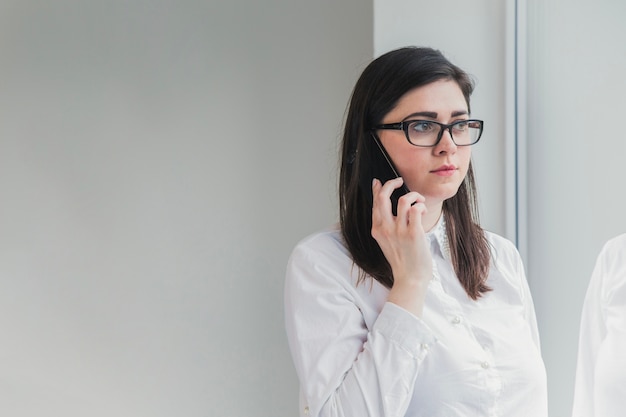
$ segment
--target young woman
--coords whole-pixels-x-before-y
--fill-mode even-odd
[[[479,227],[476,210],[475,187],[470,158],[472,145],[480,139],[484,122],[471,118],[469,99],[474,86],[468,75],[435,50],[427,48],[401,48],[377,58],[364,70],[354,89],[345,123],[340,178],[340,226],[317,233],[301,241],[291,254],[286,273],[285,310],[288,339],[301,386],[301,416],[388,417],[547,416],[546,379],[540,352],[535,313],[520,257],[512,243]],[[383,182],[376,176],[384,171],[383,149],[401,177]],[[396,188],[407,192],[395,201]]]
[[[623,353],[626,349],[626,233],[608,241],[598,256],[588,287],[584,303],[580,329],[579,348],[573,411],[573,417],[624,417],[624,406],[626,399],[626,357]]]

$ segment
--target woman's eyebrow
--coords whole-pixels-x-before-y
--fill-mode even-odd
[[[403,121],[406,120],[411,119],[415,117],[424,117],[432,119],[436,119],[438,115],[436,112],[417,112],[409,115],[404,118]]]
[[[412,119],[416,117],[425,117],[431,119],[437,119],[439,113],[435,112],[423,111],[424,112],[419,112],[413,113],[405,117],[403,120],[404,121]],[[456,117],[469,114],[467,110],[458,110],[451,113],[451,117]]]

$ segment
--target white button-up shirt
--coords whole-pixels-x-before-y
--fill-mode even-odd
[[[597,259],[589,284],[584,303],[580,329],[579,347],[573,411],[573,417],[623,417],[626,413],[626,280],[626,234],[608,240]]]
[[[421,319],[387,300],[389,290],[373,279],[357,285],[358,267],[354,264],[337,228],[314,234],[297,244],[288,262],[285,292],[285,313],[287,334],[300,385],[300,415],[318,417],[403,417],[477,417],[481,416],[524,417],[547,417],[547,393],[545,369],[540,353],[538,332],[533,305],[520,257],[513,244],[501,237],[487,232],[492,251],[492,264],[487,283],[493,290],[476,301],[468,297],[455,274],[450,260],[444,221],[440,222],[428,235],[433,258],[433,278],[428,289]]]

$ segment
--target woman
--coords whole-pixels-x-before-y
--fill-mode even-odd
[[[626,233],[608,241],[598,256],[589,284],[584,303],[580,329],[579,347],[573,413],[574,417],[623,417],[626,394],[626,358],[624,354],[626,347]]]
[[[531,297],[518,252],[508,240],[482,230],[478,224],[470,146],[480,139],[483,121],[470,119],[469,98],[474,86],[468,75],[450,62],[438,51],[427,48],[404,48],[387,53],[370,63],[357,82],[349,106],[344,132],[340,178],[340,227],[320,232],[301,241],[291,255],[286,272],[285,309],[288,339],[301,386],[301,416],[429,416],[547,416],[545,370],[540,354],[537,327]],[[401,177],[384,182],[374,177],[380,170],[380,149],[384,149]],[[404,186],[406,193],[392,203],[392,193]]]

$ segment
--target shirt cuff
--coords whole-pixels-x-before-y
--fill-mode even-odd
[[[417,357],[422,357],[432,344],[436,343],[437,339],[425,322],[408,311],[399,306],[390,302],[386,302],[373,327],[373,331],[377,332],[400,347],[410,352]]]

